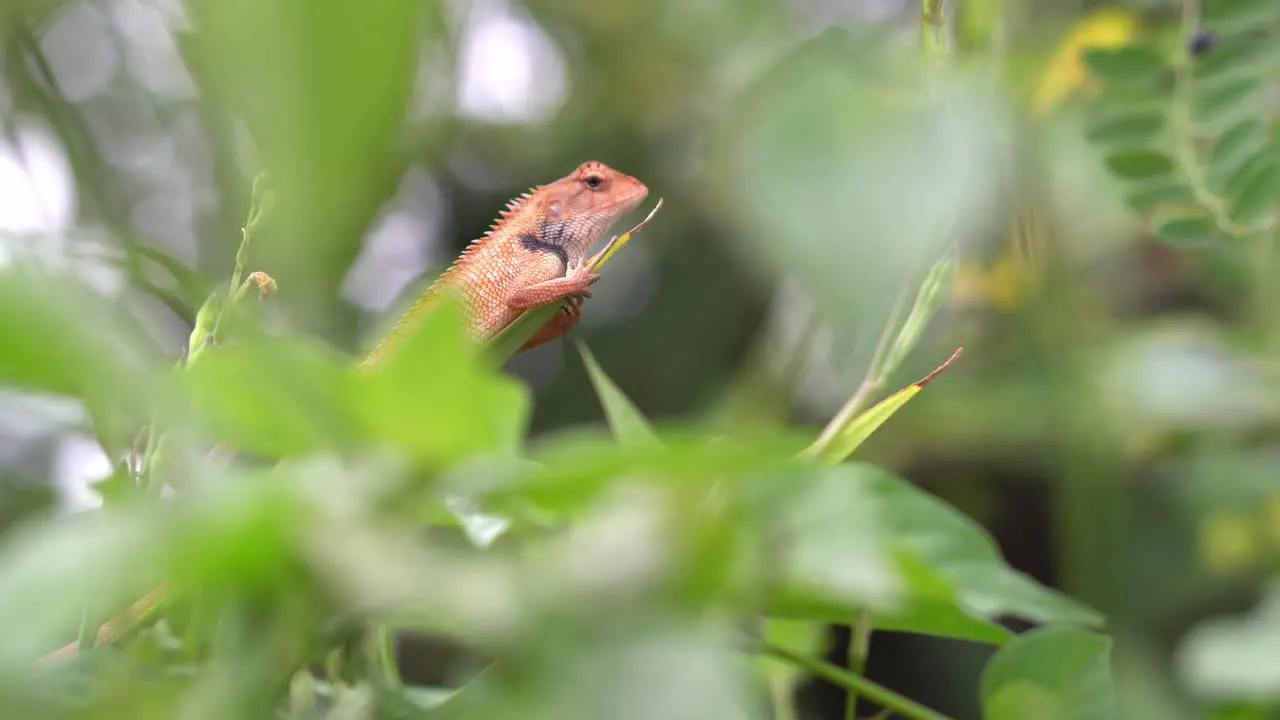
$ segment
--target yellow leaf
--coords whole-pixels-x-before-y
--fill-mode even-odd
[[[1064,39],[1041,75],[1032,99],[1032,111],[1035,116],[1040,117],[1051,111],[1072,94],[1085,88],[1091,80],[1083,60],[1084,51],[1092,49],[1119,47],[1128,44],[1138,37],[1139,31],[1138,17],[1133,13],[1119,8],[1105,8],[1087,15],[1075,25]]]

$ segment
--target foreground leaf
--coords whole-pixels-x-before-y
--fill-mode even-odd
[[[1051,628],[1031,631],[1010,642],[990,661],[984,672],[982,684],[983,720],[1111,720],[1116,718],[1116,700],[1110,665],[1111,639],[1105,636],[1068,628]]]
[[[479,361],[479,350],[465,333],[460,305],[446,295],[424,308],[414,328],[394,351],[386,354],[377,365],[358,373],[353,389],[358,414],[375,442],[392,444],[417,460],[444,465],[482,451],[513,452],[522,444],[530,406],[528,389]]]
[[[861,463],[850,463],[816,473],[803,481],[805,485],[800,507],[814,508],[807,514],[782,513],[780,535],[810,549],[801,566],[788,565],[788,584],[780,588],[772,615],[846,623],[856,610],[873,609],[876,628],[925,633],[1000,644],[1009,634],[996,621],[1009,615],[1033,622],[1095,625],[1101,620],[1096,612],[1041,585],[1005,564],[995,543],[980,525],[945,503],[881,469]]]

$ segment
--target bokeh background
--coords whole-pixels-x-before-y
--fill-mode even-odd
[[[4,0],[0,5],[0,263],[23,257],[74,273],[107,303],[124,304],[163,351],[179,357],[203,297],[230,272],[255,177],[265,168],[283,206],[253,243],[249,268],[269,272],[281,288],[263,306],[272,325],[307,333],[355,357],[464,245],[484,231],[507,199],[595,158],[643,180],[666,204],[651,226],[615,259],[576,332],[623,390],[654,420],[707,416],[729,424],[767,416],[816,431],[857,387],[897,292],[912,292],[932,259],[951,252],[960,265],[948,302],[886,389],[918,379],[963,344],[964,358],[869,441],[862,458],[886,466],[971,514],[994,534],[1011,565],[1105,612],[1117,638],[1116,681],[1168,718],[1206,716],[1187,708],[1212,697],[1215,718],[1265,717],[1280,694],[1280,617],[1265,604],[1280,544],[1275,347],[1266,321],[1257,322],[1251,261],[1228,248],[1166,246],[1130,210],[1080,127],[1091,85],[1079,53],[1148,33],[1180,42],[1177,10],[1170,3],[1067,0],[951,0],[947,49],[936,61],[961,70],[938,81],[928,68],[884,59],[921,53],[921,3],[902,0],[497,0],[350,2],[321,14],[303,0]],[[111,474],[112,464],[77,402],[11,391],[0,393],[0,520],[83,510],[100,502],[87,484]],[[973,688],[990,649],[962,643],[877,632],[868,676],[957,717],[977,717]],[[508,369],[535,390],[534,435],[601,421],[601,411],[576,352],[558,342],[516,358]],[[805,718],[840,717],[843,693],[814,680],[800,690]],[[950,94],[945,113],[902,111],[916,92]],[[843,659],[847,631],[832,628],[830,656]],[[407,650],[406,675],[431,663]]]

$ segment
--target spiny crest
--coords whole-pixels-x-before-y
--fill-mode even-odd
[[[532,197],[546,186],[538,185],[508,201],[504,209],[500,211],[498,217],[481,237],[469,243],[440,276],[436,284],[443,279],[454,269],[461,265],[484,246],[487,240],[503,229],[508,221],[519,212]]]

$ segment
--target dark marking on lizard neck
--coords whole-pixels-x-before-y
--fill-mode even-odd
[[[519,236],[519,241],[522,247],[528,251],[546,253],[556,256],[567,268],[568,264],[568,255],[565,247],[553,241],[548,241],[541,238],[533,233],[525,233]],[[547,225],[553,225],[553,223],[543,223],[544,230]]]

